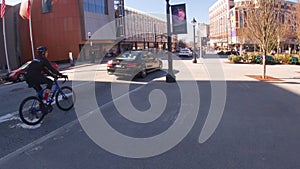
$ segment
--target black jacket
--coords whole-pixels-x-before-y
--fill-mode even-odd
[[[61,74],[54,68],[52,66],[48,60],[45,57],[41,56],[37,56],[36,58],[32,60],[32,61],[28,66],[26,69],[26,76],[29,77],[35,77],[43,75],[43,73],[45,73],[51,76],[55,75],[57,76]]]

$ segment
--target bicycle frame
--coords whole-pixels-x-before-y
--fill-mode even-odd
[[[51,104],[54,100],[54,99],[56,92],[60,90],[60,87],[57,81],[58,80],[54,80],[54,82],[52,86],[52,89],[54,85],[55,86],[54,89],[53,89],[50,91],[51,95],[52,96],[47,99],[49,100],[46,100],[47,104]],[[47,88],[43,88],[42,90],[38,92],[37,96],[38,98],[42,98],[43,101],[44,99],[44,95],[43,97],[44,92],[46,89]]]
[[[51,87],[52,87],[51,92],[46,101],[44,98],[44,93],[46,89],[48,88],[43,85],[41,90],[37,92],[35,96],[30,96],[24,99],[20,105],[19,109],[19,113],[21,120],[25,123],[29,125],[35,125],[41,122],[46,114],[52,112],[53,109],[52,104],[53,102],[57,105],[60,110],[67,111],[71,109],[74,105],[74,100],[76,99],[68,101],[69,91],[72,95],[72,99],[75,98],[75,94],[73,92],[72,88],[68,86],[60,86],[57,80],[57,78],[55,78]],[[66,82],[67,76],[64,76],[62,77],[66,79],[62,83]],[[68,104],[60,104],[61,101]]]

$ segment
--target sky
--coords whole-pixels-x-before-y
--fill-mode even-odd
[[[202,22],[209,23],[209,18],[208,13],[209,7],[213,5],[217,0],[184,0],[186,1],[180,0],[170,0],[170,5],[172,5],[184,3],[186,4],[187,16],[188,21],[191,21],[194,16],[197,21],[198,22]],[[166,1],[164,0],[125,0],[125,6],[127,6],[147,13],[164,14],[165,14],[166,10]],[[6,0],[7,5],[14,5],[21,2],[21,0]]]
[[[204,22],[208,24],[209,22],[209,12],[208,14],[209,7],[211,7],[218,0],[169,0],[170,5],[180,4],[185,3],[186,5],[187,17],[187,21],[191,21],[194,16],[198,23],[199,22]],[[161,14],[165,14],[166,10],[166,1],[164,0],[124,0],[126,6],[142,11],[148,13]],[[21,0],[6,0],[6,3],[10,5],[14,5],[21,2]],[[296,0],[290,0],[293,1],[298,1]]]
[[[192,21],[192,20],[194,16],[197,22],[202,22],[209,23],[209,12],[208,14],[209,8],[218,0],[171,0],[169,1],[170,5],[172,5],[186,3],[187,21]],[[126,6],[148,13],[160,13],[165,14],[166,12],[166,1],[164,0],[125,0],[125,6]]]
[[[192,32],[192,27],[190,23],[194,17],[198,23],[203,22],[209,24],[209,8],[218,0],[169,0],[170,5],[182,4],[185,3],[186,5],[187,18],[188,26],[188,34],[189,34],[187,38],[190,40]],[[125,6],[133,8],[146,13],[164,16],[166,12],[166,0],[124,0]],[[21,2],[21,0],[6,0],[6,4],[14,5]],[[298,0],[289,0],[295,2]]]

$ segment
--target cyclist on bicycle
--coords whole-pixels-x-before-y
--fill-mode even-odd
[[[47,100],[52,87],[53,81],[45,76],[49,75],[53,77],[54,78],[61,77],[65,77],[67,76],[63,75],[53,67],[47,59],[48,54],[48,50],[46,46],[41,46],[37,48],[37,50],[38,56],[34,59],[32,61],[28,66],[26,69],[25,75],[25,79],[28,85],[28,87],[33,87],[39,93],[42,89],[41,84],[47,84],[46,91],[45,89],[44,99]],[[44,74],[46,73],[47,75]],[[42,99],[44,98],[39,98]]]

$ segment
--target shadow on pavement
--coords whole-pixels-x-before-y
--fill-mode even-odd
[[[247,169],[264,168],[280,169],[285,168],[297,168],[300,164],[298,157],[300,153],[300,132],[299,96],[267,82],[253,81],[227,81],[227,88],[226,103],[222,118],[214,134],[204,144],[199,144],[198,138],[209,111],[211,103],[211,81],[196,81],[200,96],[199,112],[194,126],[185,138],[176,146],[163,154],[150,158],[133,159],[117,156],[106,151],[90,140],[76,120],[76,114],[74,109],[66,113],[62,112],[55,107],[53,113],[48,115],[40,128],[33,130],[27,130],[10,126],[16,121],[8,121],[0,124],[0,140],[1,145],[0,158],[46,135],[49,137],[39,142],[34,146],[19,152],[2,163],[0,167],[14,169],[21,168],[40,168],[42,163],[44,168],[83,168],[87,169],[98,168],[120,168],[124,169],[141,168],[148,168],[163,169],[167,168],[178,169],[187,168],[191,169],[206,168],[239,168]],[[93,98],[87,90],[95,90],[97,103],[103,115],[112,128],[121,134],[136,138],[146,138],[160,134],[167,130],[174,124],[181,106],[181,97],[178,83],[167,83],[163,81],[154,81],[144,84],[134,84],[99,82],[95,82],[95,88],[85,85],[76,87],[79,96],[87,101],[80,106],[87,107],[87,113],[96,108],[89,107],[89,103]],[[131,92],[121,94],[128,94],[132,105],[137,109],[143,112],[150,108],[149,95],[154,89],[164,92],[167,100],[166,108],[158,119],[148,123],[135,123],[123,117],[118,111],[114,103],[111,91],[113,86],[115,90],[127,89],[128,85]],[[189,85],[195,81],[180,81],[181,85]],[[95,128],[96,132],[105,137],[100,129]],[[157,72],[156,76],[163,76],[163,72]],[[50,137],[48,133],[52,132],[56,133]],[[166,142],[159,142],[156,144],[169,144]],[[186,112],[187,119],[190,112]],[[134,146],[128,148],[135,150]],[[87,82],[75,82],[79,83],[89,83]],[[115,140],[111,140],[113,145]]]

